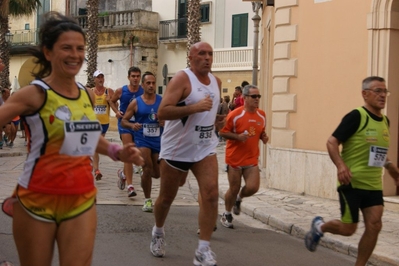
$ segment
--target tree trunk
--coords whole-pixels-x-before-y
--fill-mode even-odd
[[[98,0],[88,0],[87,3],[88,28],[86,33],[87,39],[87,82],[86,87],[94,87],[94,80],[93,75],[97,68],[97,63],[98,41],[98,11],[99,7]]]
[[[201,41],[201,35],[200,31],[201,23],[200,18],[201,20],[200,11],[200,0],[188,0],[187,17],[188,17],[187,21],[187,31],[188,29],[187,36],[187,67],[189,67],[190,66],[188,57],[190,48],[192,45],[200,41]]]
[[[11,82],[10,84],[9,75],[10,73],[9,68],[10,54],[11,44],[7,43],[5,37],[8,31],[8,16],[0,16],[0,57],[4,65],[4,69],[0,74],[0,87],[3,88],[10,88]]]

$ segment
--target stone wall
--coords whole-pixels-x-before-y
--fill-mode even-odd
[[[337,196],[336,189],[337,176],[335,167],[328,156],[327,152],[321,152],[297,149],[275,148],[268,145],[267,150],[267,159],[266,168],[261,170],[267,174],[262,181],[262,186],[287,191],[305,195],[310,195],[323,198],[336,199]]]

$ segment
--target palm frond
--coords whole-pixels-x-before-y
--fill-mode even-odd
[[[37,8],[41,6],[40,0],[8,0],[9,2],[9,15],[16,17],[19,17],[27,15],[31,15]]]

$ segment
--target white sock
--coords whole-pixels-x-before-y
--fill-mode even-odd
[[[208,241],[203,240],[199,240],[198,250],[201,250],[199,251],[209,248],[210,244],[210,242]]]
[[[225,211],[224,214],[229,215],[231,215],[231,212],[227,211]]]
[[[237,196],[236,202],[237,201],[242,201],[241,197],[238,195]]]
[[[155,235],[160,236],[165,234],[164,231],[164,227],[156,227],[155,224],[152,231],[152,235]]]
[[[322,232],[321,227],[324,223],[323,221],[317,221],[315,225],[316,228],[319,233],[323,234],[323,230]]]

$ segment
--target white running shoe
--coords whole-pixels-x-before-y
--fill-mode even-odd
[[[152,254],[156,257],[163,257],[165,254],[165,249],[166,243],[164,237],[164,235],[154,235],[153,234],[152,239],[150,246],[150,250]]]
[[[126,185],[126,178],[122,170],[123,169],[119,169],[117,172],[118,179],[117,180],[117,185],[120,190],[124,190]]]
[[[201,250],[196,249],[195,256],[193,262],[194,265],[199,266],[216,266],[217,264],[216,257],[215,253],[211,251],[210,247],[207,247]]]
[[[220,220],[220,221],[223,226],[227,228],[234,228],[233,223],[232,224],[233,219],[232,214],[226,214],[224,212]]]

